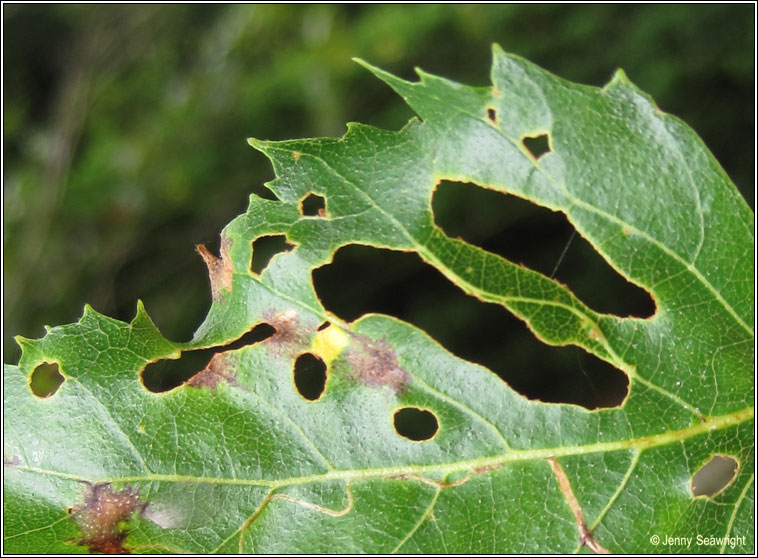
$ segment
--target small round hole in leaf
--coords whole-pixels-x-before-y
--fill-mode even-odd
[[[300,208],[301,210],[301,214],[305,216],[317,216],[321,217],[325,216],[325,201],[324,197],[312,193],[302,200]]]
[[[700,496],[713,497],[727,487],[733,480],[736,476],[738,468],[738,463],[734,458],[723,455],[715,455],[692,476],[691,483],[692,495],[696,497]]]
[[[487,107],[487,114],[488,118],[491,122],[496,123],[497,121],[497,117],[495,109],[491,107]]]
[[[326,380],[326,365],[320,358],[310,353],[305,353],[296,358],[294,369],[294,381],[297,389],[301,396],[310,401],[314,401],[320,398],[325,388]]]
[[[525,137],[521,140],[524,146],[532,155],[536,160],[544,154],[551,151],[550,150],[547,134],[543,134],[535,137]]]
[[[44,362],[36,367],[31,375],[30,382],[30,387],[32,391],[37,397],[44,398],[51,396],[57,391],[65,379],[60,372],[59,367],[57,363],[50,363]]]
[[[394,426],[397,433],[404,437],[414,441],[426,441],[432,438],[437,433],[439,426],[436,416],[431,411],[410,407],[406,407],[395,412],[394,417]]]

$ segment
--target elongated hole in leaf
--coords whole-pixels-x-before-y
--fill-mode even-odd
[[[305,216],[317,216],[322,217],[326,216],[325,201],[324,197],[311,193],[301,201],[300,208],[301,214]]]
[[[722,491],[733,481],[736,476],[738,468],[738,463],[733,457],[722,455],[714,456],[694,474],[691,480],[691,490],[694,497],[702,496],[712,497]]]
[[[149,364],[141,371],[141,377],[144,387],[154,393],[164,392],[176,388],[205,368],[215,354],[226,351],[235,350],[264,340],[274,335],[276,331],[271,325],[262,322],[236,340],[226,345],[204,349],[184,351],[179,359],[163,359]]]
[[[321,331],[325,329],[331,325],[329,321],[324,321],[318,326],[317,331]]]
[[[534,270],[565,284],[577,297],[594,310],[619,316],[650,317],[655,311],[655,303],[648,292],[629,282],[611,267],[589,242],[576,233],[563,213],[554,212],[512,195],[486,189],[470,183],[443,182],[438,185],[432,200],[435,221],[449,237],[457,237],[516,263],[521,263]]]
[[[310,353],[305,353],[298,356],[295,362],[294,369],[294,382],[297,389],[301,396],[310,401],[314,401],[320,398],[324,390],[327,378],[326,374],[327,370],[326,366],[322,359]]]
[[[535,159],[539,159],[543,155],[551,151],[549,144],[548,136],[545,134],[533,137],[526,137],[522,138],[522,143],[526,149],[530,152]]]
[[[51,363],[43,362],[34,369],[30,378],[30,387],[35,396],[42,398],[49,397],[56,393],[59,388],[65,380],[64,376],[60,372],[59,367],[57,363]]]
[[[426,441],[434,437],[439,428],[439,424],[435,415],[431,412],[427,410],[411,407],[406,407],[395,412],[393,418],[393,424],[396,431],[399,435],[414,441]]]
[[[316,292],[325,308],[346,321],[352,321],[364,314],[374,312],[393,316],[421,328],[449,351],[466,360],[484,365],[497,374],[517,391],[529,398],[556,403],[574,403],[590,409],[617,406],[625,399],[628,389],[628,378],[623,372],[576,347],[552,347],[539,342],[524,323],[500,305],[482,302],[460,290],[433,267],[423,262],[416,254],[379,249],[367,246],[351,245],[342,248],[335,253],[332,263],[314,270],[312,274]]]
[[[253,241],[252,247],[253,251],[251,267],[251,271],[256,274],[262,273],[272,259],[276,254],[291,250],[294,246],[288,242],[285,235],[268,235],[259,237]]]

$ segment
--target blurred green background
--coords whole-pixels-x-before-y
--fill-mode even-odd
[[[3,5],[4,42],[4,233],[3,362],[16,362],[20,353],[12,336],[40,337],[44,326],[76,321],[86,301],[103,313],[128,321],[140,297],[167,338],[188,340],[211,304],[206,269],[193,247],[202,242],[215,251],[222,226],[245,209],[250,192],[272,197],[262,184],[274,175],[267,160],[244,143],[247,136],[269,139],[343,135],[348,120],[399,129],[413,115],[398,96],[350,60],[354,55],[411,80],[414,66],[468,84],[487,85],[492,42],[572,81],[603,86],[619,66],[666,111],[681,117],[701,135],[753,208],[754,202],[754,5],[112,5]],[[457,354],[488,365],[529,396],[595,405],[616,403],[625,386],[624,376],[575,349],[545,349],[506,311],[468,298],[413,256],[351,246],[337,253],[334,265],[314,273],[319,294],[330,309],[348,320],[368,311],[390,312],[421,326]],[[469,185],[443,184],[434,200],[436,219],[445,230],[550,274],[573,232],[561,215]],[[650,298],[618,279],[578,236],[570,244],[556,274],[595,309],[649,316]]]

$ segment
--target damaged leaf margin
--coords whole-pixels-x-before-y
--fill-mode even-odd
[[[129,482],[147,503],[189,521],[140,521],[124,540],[124,549],[193,552],[315,552],[322,543],[313,539],[326,520],[342,552],[568,552],[581,543],[615,552],[652,552],[651,534],[681,536],[708,531],[741,540],[727,549],[752,550],[753,388],[753,214],[692,130],[661,111],[619,72],[603,90],[571,84],[495,47],[491,88],[466,87],[419,71],[420,82],[407,82],[362,63],[395,89],[421,117],[395,133],[351,123],[344,138],[249,143],[271,158],[277,177],[269,186],[280,201],[251,197],[248,211],[225,227],[218,258],[199,245],[209,273],[214,304],[190,343],[171,343],[160,334],[140,304],[130,325],[86,309],[79,323],[49,329],[41,340],[18,339],[23,351],[19,367],[6,366],[6,490],[16,502],[9,511],[31,509],[17,497],[42,478],[51,493],[37,493],[39,529],[53,531],[79,483]],[[526,400],[485,369],[454,358],[415,327],[374,314],[348,324],[325,312],[312,287],[310,271],[329,262],[338,247],[355,243],[416,252],[468,294],[509,308],[546,344],[575,344],[624,371],[630,378],[629,394],[621,407],[594,411]],[[561,211],[615,269],[653,295],[658,311],[647,321],[595,313],[560,283],[442,233],[434,223],[430,203],[434,187],[441,179],[469,181]],[[263,321],[277,331],[267,340],[218,355],[184,386],[163,394],[149,394],[137,380],[145,364],[192,349],[226,345]],[[741,463],[735,480],[712,501],[691,498],[692,464],[706,461],[715,449]],[[329,387],[317,403],[303,402],[292,385],[292,358],[309,348],[327,363]],[[392,428],[393,400],[404,406],[433,410],[440,427],[433,440],[417,443],[402,439]],[[24,379],[38,363],[59,361],[68,379],[50,401],[34,400]],[[254,240],[264,235],[284,235],[295,249],[274,256],[260,275],[250,273]],[[26,523],[12,520],[6,528],[6,545],[32,549]],[[301,215],[300,202],[311,192],[324,198],[327,210],[316,217]],[[523,146],[523,138],[546,135],[550,149],[536,160]],[[293,537],[276,537],[277,529],[295,515],[301,521]],[[530,498],[555,512],[529,509]],[[479,504],[461,516],[461,500]],[[54,537],[55,552],[72,551]],[[29,433],[27,424],[44,424],[47,428]]]

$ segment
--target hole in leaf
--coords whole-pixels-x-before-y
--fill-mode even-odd
[[[303,353],[296,359],[294,369],[294,381],[297,389],[301,396],[310,401],[314,401],[320,398],[324,390],[326,382],[326,364],[318,357],[310,353]]]
[[[717,494],[726,488],[733,480],[736,476],[738,468],[738,463],[734,458],[722,455],[715,455],[692,476],[691,483],[691,489],[694,497],[702,496],[711,497]]]
[[[56,392],[65,380],[64,376],[60,372],[59,367],[57,363],[51,363],[43,362],[34,369],[30,378],[30,387],[32,391],[37,397],[44,398],[52,396]]]
[[[549,145],[548,136],[545,134],[534,137],[526,137],[522,138],[522,143],[526,149],[530,152],[535,159],[539,159],[544,154],[551,151]]]
[[[497,120],[495,108],[489,107],[487,109],[487,115],[489,120],[494,123],[497,123]]]
[[[270,325],[262,322],[236,340],[224,346],[195,350],[184,351],[179,359],[163,359],[149,364],[142,370],[141,377],[144,387],[154,393],[164,392],[176,388],[205,368],[215,354],[226,351],[238,349],[264,340],[274,335],[277,331]]]
[[[514,262],[519,263],[567,285],[576,296],[594,310],[621,316],[650,317],[655,311],[655,304],[649,293],[628,281],[614,270],[592,246],[589,242],[577,234],[563,213],[554,212],[512,195],[483,188],[470,183],[441,182],[431,199],[436,224],[451,238],[457,237]]]
[[[395,412],[393,419],[395,429],[398,434],[413,441],[426,441],[434,437],[439,427],[438,421],[435,415],[431,411],[410,407],[406,407]]]
[[[251,271],[256,274],[260,274],[266,268],[270,261],[276,254],[291,250],[295,246],[288,242],[285,235],[267,235],[259,237],[253,241],[252,247],[253,251],[251,267]]]
[[[319,325],[317,329],[317,331],[321,331],[325,329],[331,325],[330,322],[326,321],[325,321]]]
[[[315,269],[312,274],[315,290],[325,308],[346,321],[352,321],[366,313],[377,312],[397,317],[422,329],[451,352],[466,360],[484,365],[504,379],[510,386],[527,397],[548,402],[578,404],[590,409],[619,405],[627,395],[628,379],[623,372],[577,347],[551,347],[538,341],[524,323],[500,305],[482,302],[467,295],[414,253],[399,252],[358,245],[350,245],[337,250],[331,264]]]
[[[325,203],[324,197],[311,193],[304,199],[302,201],[300,205],[301,214],[305,216],[315,216],[324,217],[326,216]]]

